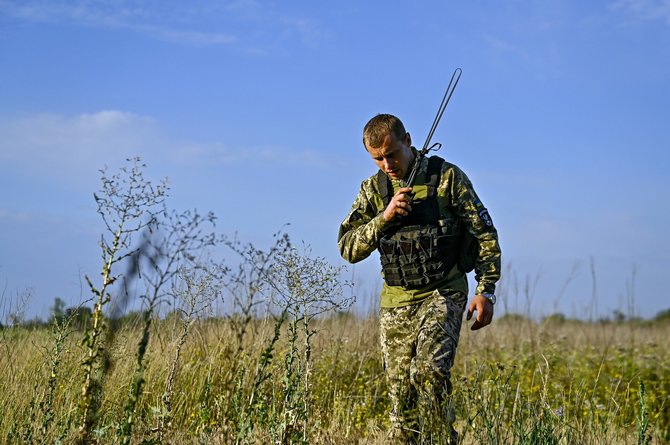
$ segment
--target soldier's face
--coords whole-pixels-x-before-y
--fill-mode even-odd
[[[405,138],[399,140],[393,135],[387,135],[380,147],[372,147],[366,143],[366,148],[376,165],[392,179],[396,180],[403,179],[409,171],[414,155],[411,150],[411,139],[409,133],[406,133]]]

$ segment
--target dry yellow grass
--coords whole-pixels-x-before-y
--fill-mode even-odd
[[[580,443],[587,444],[638,443],[641,410],[639,384],[642,380],[646,389],[645,401],[649,419],[649,443],[667,443],[670,439],[670,323],[535,323],[520,317],[504,317],[488,328],[475,333],[464,327],[453,373],[459,430],[465,443]],[[309,394],[310,414],[307,424],[309,442],[323,444],[385,444],[388,404],[379,350],[376,319],[342,315],[319,321],[313,347],[313,372]],[[261,354],[272,336],[273,320],[253,321],[239,349],[229,321],[211,320],[195,323],[184,347],[176,380],[170,429],[166,437],[173,443],[234,443],[244,416],[240,409],[248,399]],[[82,382],[81,360],[85,351],[81,344],[81,333],[73,332],[68,338],[56,376],[52,419],[45,425],[44,408],[53,338],[49,331],[13,328],[0,331],[0,443],[53,443],[61,436],[65,444],[73,439],[77,423],[77,402]],[[132,442],[151,441],[159,418],[166,377],[173,357],[178,332],[173,319],[154,323],[147,355],[146,384],[139,406]],[[108,349],[111,366],[104,380],[102,403],[95,433],[101,443],[115,443],[115,429],[120,421],[134,368],[139,329],[128,325],[118,331]],[[269,443],[281,400],[287,348],[284,330],[268,369],[269,378],[256,388],[259,402],[252,430],[245,435],[251,443]]]

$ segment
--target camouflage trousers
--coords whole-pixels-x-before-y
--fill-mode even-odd
[[[457,291],[435,291],[431,296],[415,304],[394,308],[382,308],[380,314],[380,334],[383,359],[387,377],[388,390],[392,405],[390,417],[391,425],[390,437],[397,443],[410,444],[433,443],[425,436],[439,430],[446,431],[448,441],[454,443],[458,436],[453,428],[454,416],[450,404],[450,396],[452,391],[451,370],[454,360],[467,298],[464,293]]]

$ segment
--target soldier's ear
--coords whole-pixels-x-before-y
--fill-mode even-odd
[[[405,143],[409,146],[411,146],[411,137],[409,132],[406,132],[405,141]]]

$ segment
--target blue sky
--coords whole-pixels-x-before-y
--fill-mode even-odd
[[[72,305],[88,297],[80,277],[99,273],[98,239],[102,230],[91,194],[99,188],[99,168],[118,168],[126,157],[140,155],[155,181],[167,176],[171,187],[170,207],[216,212],[219,230],[265,246],[285,222],[292,240],[311,244],[313,253],[341,265],[336,245],[337,230],[363,179],[376,170],[361,144],[361,128],[372,115],[385,111],[400,116],[417,144],[422,144],[452,71],[459,66],[464,74],[434,138],[445,146],[440,153],[468,173],[499,229],[506,273],[499,288],[505,310],[545,314],[559,310],[571,316],[609,315],[614,309],[649,317],[670,306],[662,277],[670,270],[669,199],[670,0],[573,1],[359,2],[256,1],[0,0],[0,267],[1,311],[30,287],[30,312],[45,317],[56,295]],[[378,258],[372,257],[354,268],[361,307],[374,305],[374,289],[379,286]]]

